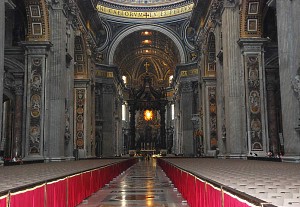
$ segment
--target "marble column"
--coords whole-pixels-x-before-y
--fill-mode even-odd
[[[263,44],[268,40],[261,38],[253,38],[249,39],[243,38],[238,41],[242,49],[245,80],[246,103],[247,123],[247,132],[248,152],[251,156],[251,154],[257,154],[257,156],[265,156],[267,152],[267,122],[266,99],[265,78],[264,61]]]
[[[166,132],[165,115],[166,112],[165,105],[164,105],[160,107],[160,113],[159,111],[161,119],[160,122],[160,140],[161,138],[160,145],[160,149],[161,149],[165,150],[166,148]]]
[[[135,150],[135,114],[136,112],[134,104],[131,104],[129,105],[130,109],[129,107],[130,117],[130,146],[129,150]]]
[[[66,159],[69,160],[73,160],[74,158],[73,149],[74,151],[74,104],[74,63],[73,65],[74,61],[73,62],[74,56],[74,44],[75,40],[74,39],[75,37],[72,25],[70,20],[68,21],[67,30],[67,48],[66,75],[66,85],[67,83],[66,92],[65,114],[66,119],[65,136],[65,147],[64,154]]]
[[[204,109],[204,117],[205,117],[203,121],[203,130],[205,131],[204,150],[206,152],[211,150],[215,150],[218,148],[218,144],[219,140],[218,141],[217,122],[217,114],[218,114],[216,102],[217,97],[216,94],[216,82],[215,78],[203,78],[204,87],[204,101],[203,105]]]
[[[174,106],[174,128],[173,145],[173,153],[177,155],[178,154],[182,154],[182,140],[181,119],[180,104],[179,95],[177,94],[175,95]]]
[[[183,143],[182,142],[183,153],[185,156],[189,156],[193,155],[194,151],[193,130],[193,125],[191,120],[193,111],[191,105],[191,100],[193,100],[193,93],[192,82],[188,80],[187,80],[180,82],[181,94],[181,98],[180,109],[182,113],[181,116],[182,127],[182,131]]]
[[[218,25],[215,30],[216,40],[216,52],[217,56],[216,67],[216,90],[217,114],[217,123],[218,143],[218,147],[220,151],[219,157],[223,157],[225,153],[226,155],[226,133],[225,122],[226,124],[225,116],[224,87],[224,83],[223,79],[224,75],[223,64],[223,54],[222,50],[221,33],[221,25]]]
[[[1,1],[0,2],[0,114],[2,114],[3,106],[3,91],[4,87],[3,83],[4,71],[4,60],[5,36],[5,1],[3,0]],[[0,118],[0,126],[2,126],[2,118]],[[0,134],[2,134],[2,127],[0,127]]]
[[[102,136],[103,138],[102,131],[102,117],[103,111],[102,113],[103,108],[102,107],[103,105],[102,100],[103,102],[102,93],[102,88],[101,84],[97,83],[95,85],[95,126],[95,134],[96,152],[96,156],[98,157],[102,156]]]
[[[122,146],[123,148],[122,141],[122,101],[120,97],[121,96],[115,95],[118,97],[115,97],[115,102],[114,119],[114,139],[115,137],[114,144],[114,155],[116,156],[120,156],[122,152]],[[119,90],[116,94],[121,94],[120,88]]]
[[[115,99],[115,86],[111,83],[107,83],[103,84],[103,108],[104,106],[103,115],[103,156],[105,157],[114,156],[115,149],[114,141],[115,143],[115,119],[114,115]]]
[[[246,156],[246,141],[247,137],[246,132],[245,100],[243,74],[241,60],[241,54],[239,46],[237,43],[240,37],[240,13],[238,4],[234,1],[224,1],[224,8],[222,16],[222,30],[223,52],[223,72],[225,105],[226,133],[226,149],[227,151],[226,156],[230,157],[239,158]]]
[[[24,97],[25,102],[27,111],[26,110],[25,138],[26,136],[25,145],[25,156],[23,160],[44,160],[45,132],[45,117],[46,105],[45,101],[46,85],[46,72],[48,69],[48,59],[49,49],[51,45],[49,42],[25,42],[22,44],[25,49],[26,62],[25,65],[25,87],[26,94]]]
[[[14,119],[15,119],[14,129],[13,146],[12,153],[12,157],[17,159],[21,158],[22,150],[21,152],[22,146],[21,148],[22,140],[22,127],[23,121],[22,123],[23,117],[23,100],[24,88],[24,84],[22,79],[18,79],[17,81],[16,79],[15,94],[15,115]],[[20,78],[21,78],[24,76],[22,75]]]
[[[277,32],[278,30],[278,45],[279,63],[280,83],[281,95],[283,128],[284,150],[285,155],[284,160],[289,161],[300,161],[299,151],[300,153],[300,134],[298,130],[300,108],[299,105],[299,98],[293,89],[292,82],[296,82],[294,89],[298,90],[297,85],[299,84],[300,66],[300,41],[299,37],[300,31],[300,17],[299,13],[300,9],[300,1],[294,0],[287,1],[285,0],[276,0]]]
[[[87,132],[88,132],[87,127],[87,118],[88,120],[87,107],[88,107],[87,102],[88,97],[87,96],[87,89],[89,84],[89,80],[76,80],[75,83],[74,87],[75,99],[75,110],[74,123],[75,145],[76,149],[78,152],[78,158],[85,158],[87,157],[86,144],[88,135]]]
[[[51,7],[49,7],[49,12],[51,31],[51,40],[52,46],[49,58],[49,70],[47,70],[47,83],[46,88],[47,92],[46,96],[47,106],[47,110],[45,120],[45,125],[47,126],[45,130],[46,139],[45,142],[45,155],[47,159],[52,160],[65,160],[65,133],[66,121],[65,117],[66,111],[66,91],[68,84],[66,75],[67,71],[66,58],[66,18],[63,12],[63,4],[59,1],[53,2],[52,0]]]
[[[277,108],[278,104],[276,104],[276,94],[275,96],[276,91],[276,87],[275,76],[274,72],[270,72],[267,76],[267,83],[266,87],[267,93],[267,103],[268,121],[268,125],[269,145],[269,150],[273,150],[274,155],[278,155],[280,152],[280,147],[279,136],[278,131],[279,133],[278,127],[280,123],[278,122],[277,117]]]

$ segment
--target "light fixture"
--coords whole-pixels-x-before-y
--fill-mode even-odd
[[[148,31],[144,31],[140,34],[143,36],[151,36],[152,34],[152,32]]]
[[[145,110],[144,113],[144,119],[147,121],[149,121],[153,119],[153,111],[149,110]]]
[[[143,40],[142,43],[143,44],[151,44],[153,42],[151,40],[145,39],[147,40]]]

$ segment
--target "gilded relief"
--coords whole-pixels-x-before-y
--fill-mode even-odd
[[[27,16],[28,29],[27,34],[27,39],[30,41],[46,41],[50,39],[49,21],[48,17],[49,17],[47,5],[47,1],[33,0],[29,1],[25,1],[26,10]]]
[[[260,88],[259,63],[258,56],[256,55],[249,55],[246,60],[247,60],[246,64],[247,68],[248,80],[248,101],[250,124],[250,133],[251,145],[252,149],[250,150],[262,150],[262,133],[261,112],[261,99]]]
[[[37,74],[36,71],[33,71],[32,76],[30,81],[31,85],[31,89],[35,91],[39,91],[41,88],[42,81],[41,78],[40,74]]]
[[[242,38],[257,37],[261,37],[263,28],[262,21],[262,7],[259,0],[244,0],[241,9],[241,24],[240,33]]]
[[[141,11],[133,10],[123,10],[109,7],[99,4],[96,7],[97,11],[101,13],[120,17],[138,19],[143,19],[162,18],[169,17],[191,12],[194,6],[194,2],[186,5],[180,6],[176,8],[167,9],[159,11],[145,11],[139,10]]]
[[[209,120],[210,128],[210,148],[212,149],[216,149],[218,146],[217,127],[217,113],[216,96],[216,87],[210,87],[208,88],[209,104],[209,116],[210,122]]]
[[[41,100],[39,95],[33,95],[31,98],[31,116],[34,118],[36,118],[40,116]]]
[[[30,141],[33,143],[39,143],[40,141],[40,130],[39,126],[31,126],[30,131]]]
[[[259,4],[259,2],[249,2],[249,5],[248,14],[258,14]]]
[[[31,5],[29,6],[30,10],[31,17],[40,18],[41,16],[40,8],[39,5]]]
[[[84,146],[84,115],[85,97],[85,89],[76,89],[76,145],[78,149],[82,149]]]
[[[250,108],[251,112],[255,114],[259,113],[260,111],[260,96],[258,91],[251,91],[249,96]]]
[[[34,57],[31,61],[32,64],[29,73],[29,79],[28,81],[30,85],[29,87],[30,89],[30,112],[29,117],[30,115],[29,137],[29,153],[32,154],[36,154],[40,153],[41,128],[41,124],[42,102],[42,64],[43,58],[41,58]]]

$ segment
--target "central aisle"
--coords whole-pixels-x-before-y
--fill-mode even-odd
[[[112,181],[104,188],[100,190],[86,200],[77,207],[132,207],[130,206],[139,207],[188,207],[181,196],[173,188],[165,174],[157,164],[155,159],[151,159],[149,160],[140,161],[129,169],[124,173]]]

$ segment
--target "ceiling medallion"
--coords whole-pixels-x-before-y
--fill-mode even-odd
[[[149,121],[153,119],[153,111],[151,110],[145,110],[144,113],[144,119],[147,121]]]

